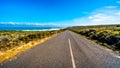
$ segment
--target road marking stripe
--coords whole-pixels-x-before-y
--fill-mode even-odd
[[[70,39],[68,39],[70,51],[72,64],[73,68],[76,68],[75,59],[74,58],[72,49]]]

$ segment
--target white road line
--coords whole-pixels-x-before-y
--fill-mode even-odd
[[[120,56],[115,56],[115,57],[120,59]]]
[[[73,68],[76,68],[75,59],[74,58],[72,49],[70,39],[68,39],[70,51],[72,64]]]
[[[115,54],[116,53],[110,53],[111,55],[115,57],[120,59],[120,56]]]

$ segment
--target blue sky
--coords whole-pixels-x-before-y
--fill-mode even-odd
[[[0,23],[9,24],[34,24],[38,25],[43,24],[47,24],[64,25],[91,25],[108,24],[120,24],[119,22],[120,20],[117,18],[120,18],[120,0],[0,0]]]

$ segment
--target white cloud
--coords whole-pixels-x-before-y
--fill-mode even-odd
[[[113,8],[117,8],[119,6],[105,6],[105,8],[111,8],[109,9]]]
[[[117,12],[114,14],[119,15],[120,15],[120,12]]]
[[[24,23],[13,22],[5,23],[8,24],[19,24],[32,25],[36,26],[45,25],[50,25],[63,26],[63,27],[66,26],[72,26],[87,25],[95,25],[110,24],[120,24],[120,9],[117,9],[117,7],[113,6],[109,7],[111,6],[108,7],[108,6],[101,8],[94,11],[87,16],[74,19],[65,21],[55,22],[46,22],[42,23],[44,22],[39,23],[41,22],[31,23],[28,22]],[[5,24],[4,22],[0,22],[0,23],[4,24],[3,23]],[[60,24],[55,24],[58,23]],[[114,9],[115,7],[116,9]],[[108,9],[109,8],[111,9]]]
[[[91,16],[89,16],[88,19],[93,19],[93,17]]]
[[[97,25],[110,24],[120,24],[120,10],[118,9],[110,9],[110,10],[103,8],[104,9],[99,9],[93,12],[89,15],[85,17],[75,19],[71,20],[72,24],[75,25]]]
[[[95,13],[90,16],[94,17],[90,20],[90,23],[95,24],[120,24],[120,18],[119,20],[120,16],[120,10],[114,9],[116,10],[106,10],[102,9],[105,11],[101,12],[101,9],[99,13],[99,11],[95,12],[93,12]],[[105,13],[108,11],[109,11],[109,13]]]

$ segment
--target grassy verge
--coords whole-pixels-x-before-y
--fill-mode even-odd
[[[66,28],[74,32],[82,35],[93,41],[97,41],[95,42],[97,43],[108,48],[113,50],[114,51],[120,51],[120,25],[116,24],[118,25],[104,25],[90,26],[78,26],[70,27]]]
[[[30,41],[29,43],[19,46],[13,48],[9,50],[3,51],[5,52],[0,52],[0,62],[2,66],[2,62],[15,56],[20,53],[25,51],[33,47],[34,47],[39,44],[44,42],[49,39],[57,35],[58,34],[54,34],[54,35],[44,38],[43,39]]]
[[[97,40],[92,39],[83,35],[81,35],[92,41],[102,46],[106,46],[105,47],[110,49],[114,51],[115,51],[115,48],[111,46],[106,43],[103,43]]]

